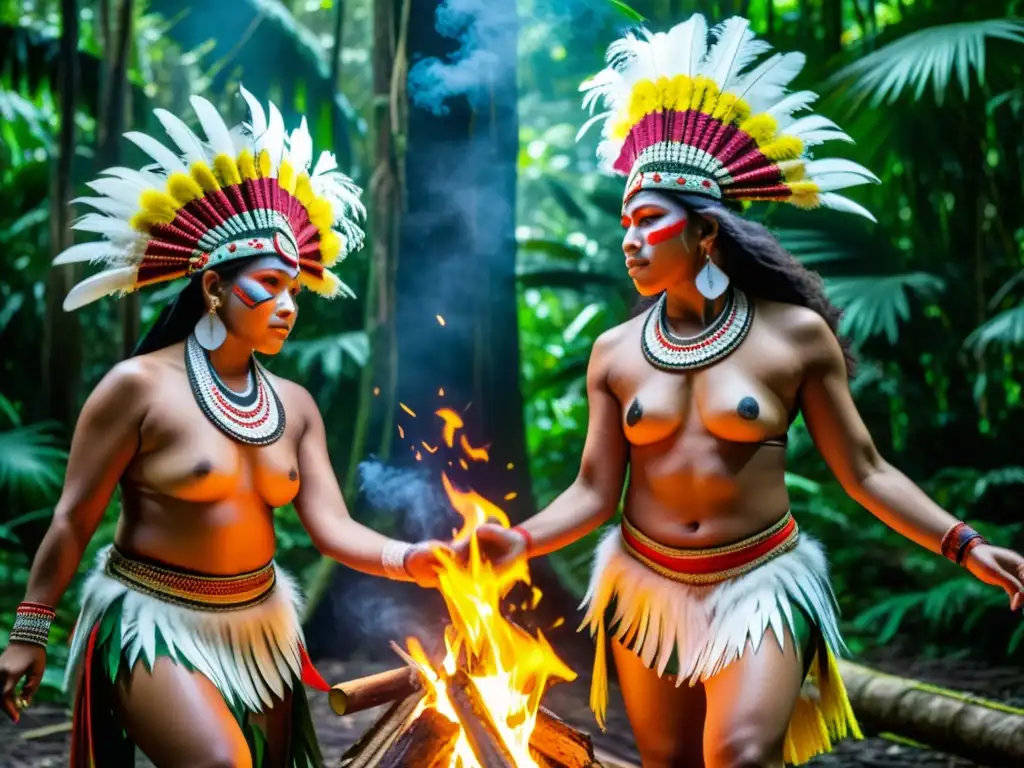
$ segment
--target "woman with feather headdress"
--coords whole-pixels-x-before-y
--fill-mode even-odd
[[[587,377],[589,424],[578,479],[545,510],[512,531],[489,523],[476,531],[482,552],[499,565],[519,556],[539,556],[568,545],[610,520],[619,506],[628,467],[622,521],[604,534],[595,556],[583,623],[598,640],[590,704],[603,728],[606,706],[605,644],[609,637],[623,697],[645,768],[691,766],[730,768],[798,764],[830,749],[837,738],[861,736],[835,662],[844,649],[823,547],[799,528],[790,511],[785,478],[785,447],[789,427],[801,412],[811,437],[848,493],[892,528],[921,545],[962,565],[983,581],[1007,590],[1013,611],[1023,602],[1024,557],[986,543],[979,534],[934,504],[908,478],[881,457],[855,408],[848,382],[854,359],[837,334],[839,312],[827,299],[819,279],[792,257],[764,227],[739,215],[743,205],[755,201],[781,202],[807,209],[821,207],[872,218],[870,213],[838,191],[878,178],[847,159],[811,159],[809,148],[848,137],[825,116],[795,116],[817,98],[813,92],[786,90],[805,62],[802,53],[776,53],[756,63],[771,47],[754,36],[745,18],[730,18],[709,32],[705,18],[696,14],[667,33],[640,31],[610,45],[607,68],[582,85],[585,107],[602,101],[607,109],[586,124],[604,123],[598,155],[602,169],[627,177],[622,205],[624,266],[647,306],[636,317],[602,334],[593,346]],[[816,682],[816,695],[803,690],[807,678]]]
[[[77,200],[98,210],[78,220],[77,230],[101,234],[102,240],[72,246],[54,263],[101,262],[105,268],[72,288],[63,305],[69,312],[101,298],[184,277],[186,285],[160,315],[131,357],[115,366],[90,394],[75,429],[62,496],[38,553],[0,665],[3,710],[15,720],[40,686],[50,623],[118,484],[122,511],[113,544],[102,548],[85,585],[64,682],[75,694],[71,765],[83,768],[133,765],[136,745],[159,767],[322,766],[302,684],[328,689],[308,660],[299,623],[300,597],[291,577],[275,563],[274,508],[293,504],[314,545],[324,554],[361,571],[430,586],[435,582],[435,543],[405,544],[382,536],[350,518],[329,460],[322,417],[307,390],[268,372],[253,355],[278,353],[296,322],[299,292],[304,288],[325,297],[352,294],[329,268],[362,244],[360,191],[324,151],[313,167],[312,141],[305,122],[289,134],[275,105],[264,106],[242,87],[251,120],[231,130],[207,99],[191,97],[205,140],[166,110],[155,110],[174,148],[140,132],[125,134],[155,162],[141,169],[111,167],[88,185],[98,195]]]

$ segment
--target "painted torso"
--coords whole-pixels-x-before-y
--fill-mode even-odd
[[[791,414],[795,414],[803,366],[799,350],[786,331],[789,315],[802,309],[758,301],[750,334],[730,356],[707,368],[687,373],[661,371],[645,360],[639,340],[646,312],[617,328],[614,350],[608,372],[608,385],[620,405],[622,430],[629,444],[630,470],[625,512],[632,522],[663,544],[682,547],[705,547],[733,541],[767,528],[784,514],[789,504],[784,480],[785,448],[773,442],[787,433]]]
[[[289,408],[289,383],[270,376],[287,415],[285,433],[276,443],[261,447],[246,446],[229,438],[205,417],[192,396],[186,375],[182,346],[178,344],[148,356],[143,362],[153,368],[152,386],[141,428],[140,449],[122,477],[122,514],[115,540],[122,550],[201,572],[231,574],[255,569],[265,564],[275,553],[273,508],[288,505],[299,492],[298,444],[302,423],[297,407]]]

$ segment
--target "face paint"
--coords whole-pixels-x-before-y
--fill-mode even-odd
[[[657,230],[650,232],[647,236],[647,240],[648,244],[654,246],[681,235],[685,229],[687,222],[685,218],[683,218],[672,224]]]
[[[621,224],[624,229],[628,229],[631,224],[631,220],[629,216],[624,215],[621,220]]]
[[[246,276],[241,276],[235,280],[233,287],[233,292],[248,309],[253,309],[261,304],[274,298],[274,296],[263,284],[258,281]]]

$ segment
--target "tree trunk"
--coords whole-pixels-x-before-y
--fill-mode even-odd
[[[104,2],[104,28],[105,68],[97,134],[98,149],[96,158],[98,170],[119,164],[121,141],[127,112],[128,86],[128,57],[133,36],[134,0],[121,0],[118,11],[118,20],[115,35],[109,24],[109,2]],[[122,299],[118,304],[121,329],[121,357],[126,358],[130,356],[138,339],[140,328],[140,303],[138,294],[132,293]]]
[[[823,0],[821,9],[823,25],[825,29],[824,52],[829,57],[842,52],[843,16],[843,0]]]
[[[62,306],[65,296],[74,284],[78,271],[74,264],[50,270],[47,280],[43,346],[43,384],[46,418],[59,421],[70,433],[77,413],[77,390],[80,378],[81,356],[78,315],[64,312]],[[76,95],[78,88],[78,10],[76,0],[60,0],[62,26],[58,85],[59,93],[60,129],[57,156],[51,179],[50,206],[50,235],[51,251],[53,256],[73,244],[73,234],[69,226],[72,218],[69,202],[74,190],[72,175],[76,143]]]
[[[929,747],[995,768],[1024,765],[1024,709],[1018,709],[958,692],[887,674],[854,663],[840,661],[840,671],[855,713],[865,727],[890,733],[913,740]]]
[[[443,100],[442,114],[411,106],[406,170],[407,212],[401,227],[397,283],[398,366],[397,399],[417,412],[418,418],[400,418],[406,437],[392,459],[416,460],[414,446],[439,443],[440,423],[432,414],[442,403],[464,412],[465,431],[473,446],[490,445],[490,461],[472,464],[466,474],[453,467],[453,480],[465,483],[503,506],[514,521],[533,513],[527,463],[520,386],[515,270],[516,253],[515,224],[518,135],[516,63],[518,22],[513,12],[495,12],[488,17],[487,54],[494,59],[477,58],[479,83],[469,98],[459,94]],[[446,62],[460,44],[436,31],[436,0],[413,0],[409,31],[409,60],[432,56]],[[439,471],[446,468],[441,451],[432,457]]]
[[[372,249],[364,298],[365,305],[364,326],[370,340],[370,356],[361,373],[359,397],[348,470],[342,487],[346,501],[355,496],[359,464],[369,451],[382,458],[388,457],[394,416],[394,383],[396,375],[395,300],[396,245],[403,202],[401,141],[404,131],[401,103],[406,75],[405,38],[410,0],[374,0],[373,80],[374,84],[373,117],[374,165],[369,187],[370,244]],[[321,560],[307,588],[307,600],[304,622],[312,618],[330,587],[337,563],[326,555]],[[368,445],[370,435],[379,436],[379,442]],[[340,53],[340,38],[336,42]]]

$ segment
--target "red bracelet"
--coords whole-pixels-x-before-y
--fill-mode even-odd
[[[527,555],[533,549],[533,538],[529,531],[521,526],[514,526],[511,530],[521,535],[524,539],[526,543],[526,547]]]
[[[987,543],[982,536],[964,522],[958,522],[947,530],[940,543],[940,549],[943,556],[959,565],[963,565],[970,550],[977,545]]]

